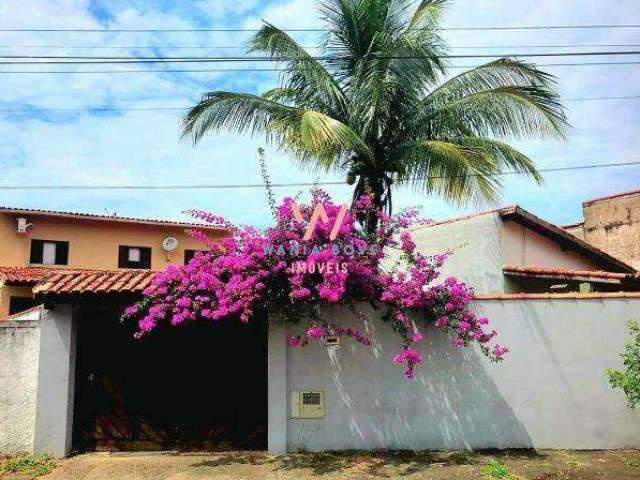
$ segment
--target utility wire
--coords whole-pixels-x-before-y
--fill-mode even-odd
[[[203,28],[181,29],[163,29],[159,28],[137,29],[138,28],[100,29],[95,28],[89,29],[53,28],[2,28],[0,32],[59,32],[82,33],[185,33],[216,32],[257,32],[261,30],[260,28]],[[589,25],[551,25],[529,26],[497,26],[475,27],[445,27],[433,29],[428,27],[423,28],[407,29],[410,30],[464,31],[507,30],[547,30],[570,29],[613,29],[640,28],[640,24],[593,24]],[[330,32],[326,29],[316,28],[285,28],[281,31],[290,32]]]
[[[204,73],[227,72],[286,72],[286,69],[280,68],[215,68],[213,69],[181,69],[159,70],[87,70],[0,70],[0,74],[136,74],[140,73],[149,74],[172,73]],[[594,66],[613,66],[636,65],[640,64],[640,61],[628,61],[626,62],[592,62],[554,63],[536,64],[537,67],[571,67]],[[480,65],[450,65],[446,69],[469,69],[478,67]]]
[[[264,183],[256,184],[205,184],[183,185],[0,185],[0,190],[186,190],[209,189],[225,189],[264,188]],[[545,173],[619,167],[640,165],[640,161],[634,162],[599,164],[539,169],[538,172]],[[329,182],[307,182],[285,183],[272,183],[271,186],[276,188],[295,187],[305,187],[317,185],[348,185],[343,181],[331,181]],[[417,179],[425,179],[469,178],[481,176],[477,174],[468,174],[470,175],[446,176],[436,176],[420,177]],[[513,171],[495,172],[492,176],[522,175],[526,172]]]
[[[320,56],[308,58],[288,57],[276,58],[260,56],[227,56],[205,57],[186,57],[182,56],[168,57],[145,57],[91,56],[68,56],[46,55],[0,55],[0,59],[8,59],[8,61],[0,61],[0,64],[75,64],[150,63],[232,63],[241,62],[322,61],[328,62],[344,60],[338,56]],[[431,57],[410,55],[404,56],[386,56],[370,55],[371,59],[428,59],[432,58],[449,59],[495,58],[516,57],[520,58],[547,57],[615,56],[640,55],[640,50],[632,50],[630,51],[603,51],[581,52],[554,52],[525,54],[519,53],[497,54],[464,54],[440,55]],[[31,59],[38,59],[36,62]]]
[[[41,112],[59,112],[94,111],[98,112],[103,111],[181,111],[188,110],[192,107],[136,107],[116,106],[71,108],[43,107],[34,106],[28,109],[24,108],[19,109],[13,108],[0,108],[0,113],[16,113],[31,114]],[[562,101],[569,102],[594,101],[623,100],[635,100],[640,99],[640,95],[628,95],[626,96],[611,96],[589,97],[563,98]]]
[[[160,50],[167,49],[203,49],[207,50],[226,49],[239,49],[246,50],[247,46],[229,45],[217,45],[213,46],[199,45],[114,45],[90,45],[86,46],[72,45],[65,45],[61,44],[55,45],[48,44],[44,45],[26,45],[4,44],[0,48],[14,48],[72,49],[156,49]],[[640,44],[547,44],[543,45],[479,45],[475,46],[465,45],[451,45],[450,49],[486,49],[521,48],[595,48],[604,47],[608,48],[619,47],[640,47]],[[301,46],[306,49],[320,49],[324,47],[317,45]]]

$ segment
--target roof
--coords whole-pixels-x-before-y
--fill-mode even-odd
[[[498,214],[502,219],[514,221],[559,244],[565,249],[574,250],[598,263],[602,267],[614,271],[630,273],[637,272],[634,267],[608,254],[589,243],[579,238],[560,227],[546,221],[516,205],[494,209],[423,225],[419,228],[430,228],[441,225],[467,220],[485,215]]]
[[[636,189],[629,191],[616,193],[600,197],[590,199],[583,202],[583,207],[585,207],[601,201],[611,200],[612,199],[629,196],[640,195],[640,189]]]
[[[79,219],[95,221],[124,223],[184,228],[198,228],[210,230],[214,230],[227,231],[227,229],[207,224],[176,221],[143,218],[127,217],[112,215],[105,215],[63,211],[57,211],[36,209],[7,207],[0,206],[0,213],[4,213],[22,215],[33,215],[72,219]]]
[[[424,223],[411,227],[410,226],[410,230],[416,230],[420,229],[424,227],[431,227],[449,224],[474,218],[490,214],[499,214],[503,209],[515,207],[516,206],[507,206],[509,207],[497,208],[493,209],[474,213],[462,216],[454,217],[447,219],[439,221],[428,223]]]
[[[576,251],[586,257],[591,259],[608,270],[630,273],[636,273],[635,268],[619,259],[608,254],[589,243],[575,236],[561,228],[542,219],[525,210],[518,206],[514,206],[504,208],[499,211],[500,216],[506,220],[512,220],[561,245],[563,248]]]
[[[564,279],[583,281],[591,281],[607,283],[619,283],[630,280],[639,280],[638,274],[601,271],[592,271],[561,269],[556,269],[534,266],[521,266],[505,265],[503,271],[506,275],[515,276],[524,276],[541,278]]]
[[[553,300],[589,300],[622,299],[640,299],[640,292],[606,292],[584,293],[571,292],[569,293],[512,293],[480,294],[474,295],[474,300]]]
[[[584,225],[584,221],[580,221],[582,222],[577,222],[572,224],[562,225],[561,228],[566,229],[572,229],[585,226]]]
[[[141,293],[150,283],[158,272],[149,270],[134,270],[104,271],[92,270],[94,271],[57,272],[34,287],[34,295],[64,295],[87,294],[132,294]]]
[[[0,279],[5,285],[22,286],[31,286],[35,285],[43,280],[48,276],[61,272],[72,272],[73,270],[43,267],[30,267],[8,266],[0,266]]]

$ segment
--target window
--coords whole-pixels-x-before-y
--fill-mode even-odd
[[[192,250],[186,249],[184,252],[184,264],[187,265],[194,257],[196,253],[203,253],[207,251],[203,250]]]
[[[13,315],[24,311],[36,306],[40,303],[31,297],[19,297],[11,296],[9,300],[9,315]]]
[[[151,247],[127,246],[119,246],[119,250],[118,267],[121,268],[144,269],[151,269]]]
[[[31,264],[51,265],[68,265],[69,242],[63,241],[43,240],[33,239],[31,240],[30,261]]]

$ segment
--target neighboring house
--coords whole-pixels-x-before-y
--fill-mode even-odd
[[[104,271],[124,272],[131,270],[161,270],[171,263],[184,264],[204,245],[187,234],[185,230],[192,227],[205,228],[213,239],[226,235],[225,230],[181,222],[121,217],[113,215],[102,215],[0,207],[0,313],[0,319],[18,313],[36,305],[38,301],[33,298],[32,288],[41,281],[57,273]]]
[[[502,364],[491,364],[476,347],[459,350],[436,328],[423,328],[424,342],[418,347],[425,356],[414,381],[407,381],[392,359],[401,347],[390,323],[366,322],[364,328],[373,341],[369,348],[344,340],[333,346],[314,343],[304,348],[292,347],[287,340],[304,332],[307,322],[284,324],[276,312],[243,325],[238,322],[188,322],[185,327],[161,330],[138,342],[132,339],[133,326],[118,323],[122,310],[140,295],[150,276],[143,273],[122,278],[122,272],[69,272],[50,276],[33,288],[37,299],[46,305],[0,323],[0,367],[0,413],[0,450],[29,450],[65,456],[73,449],[135,450],[140,449],[268,447],[271,452],[359,449],[461,449],[506,448],[600,449],[640,447],[640,417],[625,407],[624,394],[609,387],[603,371],[621,366],[620,354],[626,342],[626,320],[640,315],[640,298],[635,270],[631,266],[515,205],[413,229],[418,249],[428,254],[453,250],[440,279],[453,274],[475,286],[475,307],[500,332],[499,341],[512,350]],[[358,312],[342,305],[328,308],[324,314],[340,325],[363,328]],[[358,306],[376,319],[382,313],[368,305]]]
[[[460,277],[473,286],[477,294],[515,293],[546,293],[636,291],[640,290],[640,279],[634,267],[517,206],[511,206],[416,227],[411,231],[420,251],[428,253],[452,252],[442,271],[443,276],[452,275]]]
[[[624,261],[640,270],[640,190],[634,190],[593,199],[583,202],[583,221],[562,227],[567,231],[608,253]]]

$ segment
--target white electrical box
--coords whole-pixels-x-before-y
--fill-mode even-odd
[[[315,390],[306,390],[304,391],[292,391],[291,402],[291,418],[307,418],[311,419],[316,418],[325,418],[325,403],[324,392]]]

